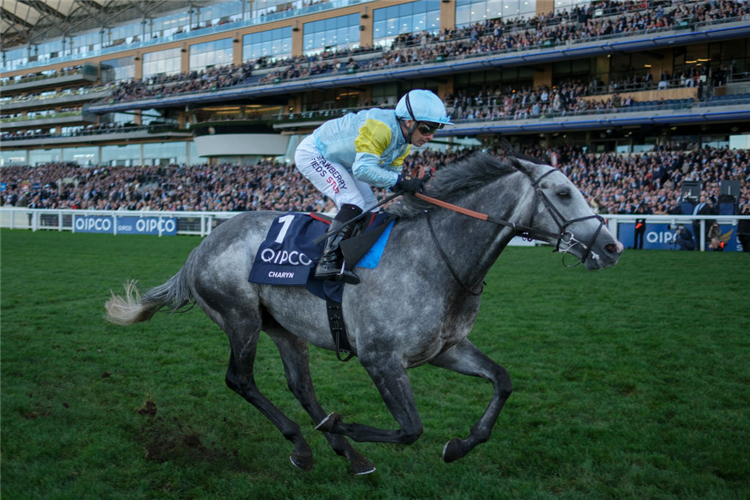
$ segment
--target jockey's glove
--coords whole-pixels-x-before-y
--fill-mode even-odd
[[[391,188],[393,192],[402,194],[404,193],[413,194],[419,192],[423,192],[425,185],[430,178],[429,174],[422,177],[399,176],[395,185]]]

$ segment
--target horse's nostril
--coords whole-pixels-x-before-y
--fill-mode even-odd
[[[610,253],[618,253],[618,245],[612,243],[605,246],[605,250]]]

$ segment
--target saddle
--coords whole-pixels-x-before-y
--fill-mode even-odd
[[[325,236],[333,218],[319,213],[300,213],[292,212],[277,217],[271,225],[264,241],[258,249],[248,280],[252,283],[282,286],[305,286],[309,292],[325,300],[330,327],[339,360],[348,361],[353,355],[345,330],[341,305],[344,281],[318,281],[314,279],[314,268],[323,251]],[[340,242],[347,268],[352,269],[359,267],[373,269],[378,265],[396,216],[386,213],[377,213],[358,221],[352,237]],[[348,353],[347,359],[342,359],[341,352]]]

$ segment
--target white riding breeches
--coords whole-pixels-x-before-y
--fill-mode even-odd
[[[341,164],[330,162],[321,155],[316,146],[313,136],[309,135],[298,146],[295,153],[295,161],[297,169],[322,193],[333,200],[338,208],[345,204],[355,205],[364,211],[377,204],[377,200],[369,184],[355,179],[351,173]]]

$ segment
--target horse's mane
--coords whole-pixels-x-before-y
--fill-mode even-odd
[[[475,189],[492,181],[518,171],[513,165],[487,153],[475,153],[464,159],[450,164],[438,170],[435,176],[430,181],[424,193],[425,195],[445,201],[450,201],[458,197],[461,193]],[[434,205],[410,195],[406,195],[401,198],[401,202],[388,208],[388,212],[403,218],[411,218],[423,213]],[[534,164],[540,161],[532,158]],[[519,157],[523,155],[512,155]]]

